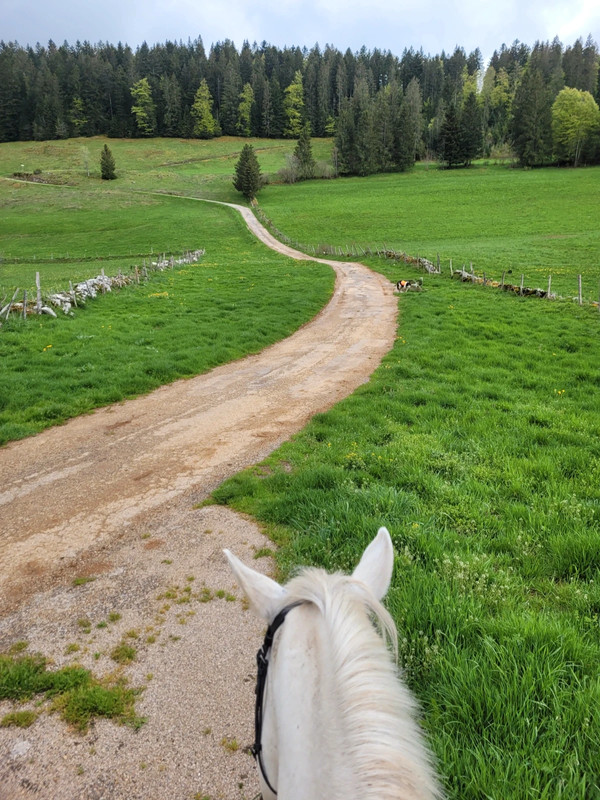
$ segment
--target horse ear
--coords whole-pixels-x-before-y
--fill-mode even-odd
[[[365,550],[359,563],[353,573],[353,577],[367,585],[378,600],[382,599],[388,591],[392,575],[394,559],[393,547],[390,535],[386,528],[382,527],[375,538]]]
[[[251,606],[257,615],[269,622],[272,620],[286,593],[285,589],[272,579],[248,567],[228,550],[224,551],[234,576],[249,600]]]

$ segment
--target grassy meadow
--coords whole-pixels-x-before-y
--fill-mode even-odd
[[[327,413],[320,415],[257,469],[249,469],[220,486],[213,498],[261,519],[280,546],[278,554],[283,577],[303,562],[349,571],[380,525],[389,527],[397,554],[395,575],[387,602],[399,629],[401,665],[424,710],[423,723],[436,754],[449,798],[511,800],[600,798],[600,674],[600,321],[587,310],[564,304],[537,303],[472,286],[453,283],[443,278],[427,279],[425,292],[401,297],[397,342],[369,383]]]
[[[423,708],[423,720],[450,800],[600,800],[600,313],[573,303],[527,299],[452,281],[446,275],[425,277],[423,293],[401,296],[396,344],[366,385],[312,423],[263,462],[222,484],[212,499],[256,516],[277,543],[282,578],[302,562],[349,571],[380,524],[389,527],[398,554],[388,605],[399,629],[401,665]],[[73,318],[10,323],[0,330],[0,431],[8,441],[71,415],[241,355],[287,334],[322,307],[332,288],[331,272],[318,265],[300,265],[271,253],[253,240],[233,211],[184,199],[135,193],[159,191],[240,202],[229,181],[242,142],[228,139],[209,142],[111,141],[120,179],[103,186],[96,171],[102,140],[0,145],[0,175],[37,168],[65,182],[59,186],[35,186],[0,180],[3,214],[0,220],[0,287],[27,286],[29,272],[43,262],[42,281],[57,284],[88,271],[91,249],[117,269],[156,252],[206,247],[206,257],[197,265],[153,276],[149,283],[101,298]],[[524,171],[491,165],[447,173],[422,164],[412,174],[265,186],[259,204],[282,232],[303,243],[381,245],[460,264],[469,262],[492,278],[512,269],[513,281],[545,286],[550,268],[556,292],[575,295],[577,272],[582,272],[587,296],[596,299],[600,268],[598,169]],[[294,145],[288,142],[255,142],[263,171],[277,171]],[[374,258],[367,263],[393,280],[416,275],[413,268]],[[88,147],[96,174],[88,178],[82,166],[82,148]],[[321,158],[330,144],[319,142]]]
[[[259,196],[260,207],[279,229],[297,241],[310,245],[329,244],[343,247],[356,243],[363,246],[382,246],[435,260],[438,252],[446,271],[452,258],[454,268],[472,263],[477,274],[498,280],[507,271],[507,281],[518,285],[523,272],[526,286],[546,288],[551,273],[553,290],[564,296],[577,296],[577,274],[583,274],[584,297],[598,301],[600,282],[600,168],[524,170],[480,163],[467,170],[440,170],[424,164],[407,174],[391,174],[285,186],[279,185],[268,186]],[[315,214],[315,192],[318,192],[318,210]]]
[[[256,240],[235,211],[197,201],[191,193],[188,198],[152,195],[158,162],[178,156],[182,162],[194,151],[185,144],[179,152],[162,151],[160,142],[140,142],[136,158],[126,159],[129,149],[135,152],[134,143],[111,142],[124,171],[132,177],[108,183],[82,174],[79,163],[69,172],[69,153],[80,154],[81,142],[0,145],[0,172],[16,160],[26,164],[28,151],[34,152],[43,177],[70,182],[54,186],[0,180],[0,200],[3,210],[0,220],[0,297],[12,294],[15,286],[34,291],[36,270],[40,271],[43,291],[68,288],[68,282],[95,276],[103,269],[113,275],[164,252],[180,255],[183,251],[204,248],[207,254],[196,264],[152,274],[149,281],[88,302],[86,309],[77,309],[72,317],[12,319],[0,330],[0,444],[25,436],[97,407],[151,390],[178,378],[188,377],[261,349],[291,333],[321,310],[333,291],[334,273],[323,265],[297,262],[277,255]],[[240,150],[239,140],[220,144],[225,148]],[[101,143],[94,139],[84,146],[100,151]],[[173,191],[178,181],[173,176],[167,190]],[[221,148],[214,157],[220,165]]]

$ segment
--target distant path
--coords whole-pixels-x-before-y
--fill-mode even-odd
[[[139,531],[156,515],[201,500],[226,478],[261,459],[301,428],[316,413],[327,409],[364,383],[394,343],[397,307],[390,282],[362,265],[312,258],[277,241],[246,207],[224,203],[240,213],[254,235],[271,248],[294,259],[317,261],[330,265],[337,275],[334,297],[318,316],[290,337],[253,356],[226,365],[198,377],[164,386],[148,395],[104,408],[0,449],[0,609],[12,607],[32,591],[51,585],[52,579],[97,546],[110,550],[111,542]]]

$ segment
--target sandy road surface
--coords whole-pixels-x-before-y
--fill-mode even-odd
[[[318,316],[292,336],[260,353],[193,379],[177,382],[143,397],[112,406],[0,449],[0,651],[20,638],[61,664],[79,660],[101,674],[115,667],[107,654],[127,629],[138,631],[138,660],[126,673],[133,684],[141,686],[149,672],[154,676],[144,693],[141,710],[150,720],[138,733],[99,721],[84,738],[69,731],[54,717],[43,716],[27,731],[0,727],[0,800],[23,797],[68,798],[172,798],[253,796],[254,769],[247,756],[232,752],[221,742],[239,732],[242,741],[250,741],[253,660],[262,627],[236,603],[221,599],[199,604],[186,622],[157,608],[157,597],[168,585],[194,578],[194,585],[237,591],[221,560],[221,547],[229,547],[247,558],[265,542],[254,525],[223,509],[192,509],[228,476],[261,459],[305,424],[312,415],[333,405],[366,380],[393,343],[397,305],[389,282],[358,264],[326,261],[337,273],[335,296]],[[246,208],[236,206],[255,235],[279,252],[305,261],[308,257],[275,241]],[[102,622],[111,609],[118,609],[123,620],[84,637],[76,620],[82,616]],[[79,588],[71,586],[74,575],[93,575],[96,580]],[[141,632],[149,630],[163,647],[146,645]],[[77,656],[66,657],[65,648],[77,643]]]

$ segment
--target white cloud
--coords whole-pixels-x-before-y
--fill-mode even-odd
[[[582,0],[577,4],[563,0],[498,0],[494,3],[472,0],[366,0],[207,0],[105,0],[103,4],[76,3],[71,0],[4,0],[0,36],[6,41],[17,39],[22,44],[65,40],[73,43],[77,40],[127,42],[134,48],[144,40],[149,43],[193,39],[200,35],[207,49],[216,41],[232,39],[239,48],[244,40],[271,43],[279,47],[297,45],[311,47],[317,42],[323,47],[327,42],[341,49],[378,48],[400,55],[405,47],[423,48],[426,53],[452,52],[457,44],[468,52],[479,47],[486,58],[504,43],[510,45],[516,38],[530,46],[537,40],[551,39],[557,34],[564,44],[572,44],[580,35],[585,39],[590,32],[598,42],[600,38],[600,8],[597,0]]]

